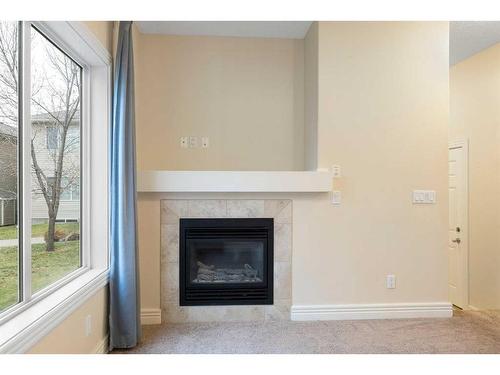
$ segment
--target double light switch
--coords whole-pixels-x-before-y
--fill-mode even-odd
[[[436,192],[432,190],[414,190],[412,196],[412,200],[413,204],[432,204],[436,203]]]

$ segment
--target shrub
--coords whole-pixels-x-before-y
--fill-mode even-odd
[[[62,230],[56,229],[54,233],[54,241],[57,242],[58,242],[64,239],[66,235],[66,233]],[[46,243],[47,242],[48,236],[48,232],[46,231],[44,235],[44,239]]]

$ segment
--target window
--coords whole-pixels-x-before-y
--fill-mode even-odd
[[[107,284],[109,259],[108,250],[109,217],[108,208],[109,145],[111,112],[111,55],[82,22],[41,21],[37,22],[0,22],[0,187],[0,256],[0,352],[23,352],[42,337],[47,326],[59,324],[70,312]],[[46,233],[50,233],[48,215],[55,216],[53,245],[54,251],[47,251]],[[57,135],[47,135],[47,128],[54,128]],[[66,102],[60,94],[63,89],[69,94]],[[57,197],[60,206],[50,206]],[[70,103],[66,111],[64,103]]]
[[[19,242],[19,210],[18,206],[19,194],[18,184],[19,172],[19,141],[18,90],[19,52],[18,45],[19,25],[15,22],[0,21],[0,28],[0,312],[21,301],[20,284],[20,261],[21,257]]]
[[[47,139],[46,141],[48,150],[56,150],[58,147],[58,129],[55,127],[47,127],[46,131]]]
[[[80,199],[79,187],[78,183],[72,182],[66,177],[62,178],[61,186],[60,201],[79,201]],[[55,183],[56,182],[55,177],[47,177],[47,185],[49,190],[48,193],[49,197],[52,193],[52,190]]]
[[[86,202],[81,200],[80,188],[86,177],[82,161],[84,150],[82,111],[87,105],[83,97],[85,68],[67,48],[30,23],[6,22],[0,23],[0,315],[18,305],[23,305],[56,288],[76,276],[88,266],[85,253],[85,236],[82,215]]]

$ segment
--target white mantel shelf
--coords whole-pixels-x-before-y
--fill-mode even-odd
[[[137,192],[292,192],[315,193],[332,191],[332,174],[327,171],[183,171],[152,170],[148,171],[138,171],[137,176]]]

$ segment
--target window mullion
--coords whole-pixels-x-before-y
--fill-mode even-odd
[[[32,136],[31,127],[31,29],[31,22],[22,22],[21,32],[22,38],[22,65],[20,80],[21,84],[22,100],[22,117],[21,121],[22,133],[22,164],[21,168],[22,178],[22,210],[21,214],[22,220],[22,246],[23,298],[25,303],[29,301],[32,295],[31,272],[31,226],[32,222],[31,213],[31,140]]]
[[[90,149],[91,130],[90,121],[91,116],[90,105],[91,101],[90,78],[90,67],[85,67],[81,73],[81,92],[82,104],[80,108],[81,114],[80,142],[81,162],[82,171],[79,183],[79,195],[81,211],[81,215],[80,219],[82,236],[81,237],[81,263],[83,267],[90,267],[92,263],[90,248],[91,230],[90,220],[91,214],[91,200],[90,189],[91,179],[90,166],[91,162],[90,157],[91,156]]]

